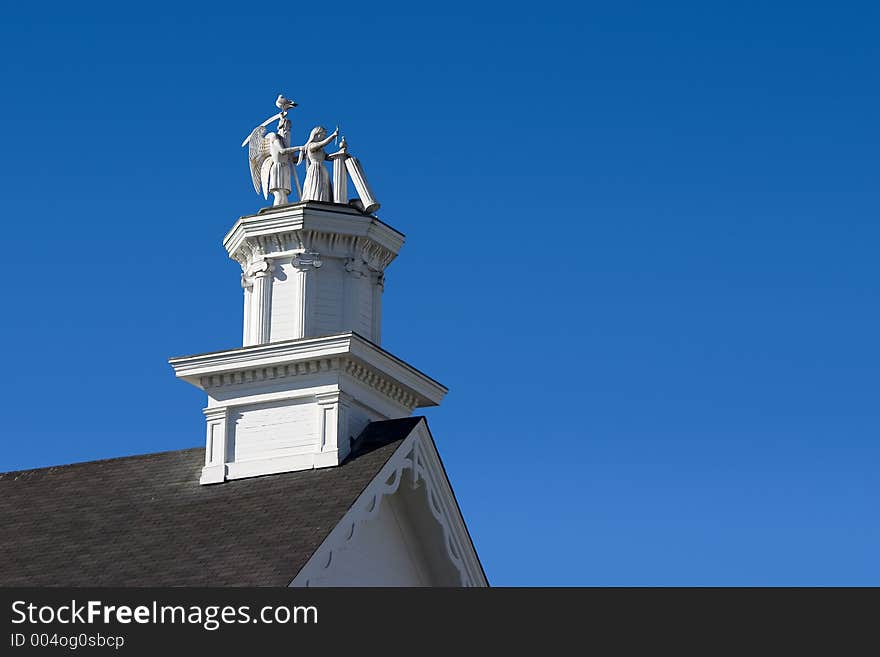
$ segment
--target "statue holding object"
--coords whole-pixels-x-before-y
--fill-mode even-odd
[[[298,105],[280,94],[275,103],[281,111],[267,119],[250,133],[241,146],[248,146],[250,170],[255,191],[268,199],[269,193],[273,195],[273,207],[286,204],[294,186],[301,201],[316,201],[351,205],[369,214],[381,207],[372,194],[359,161],[348,152],[344,137],[339,151],[330,155],[325,154],[324,148],[340,135],[338,127],[328,136],[325,129],[319,125],[312,130],[306,143],[301,146],[291,146],[291,125],[287,115],[288,110]],[[347,200],[347,179],[350,175],[360,199]],[[294,158],[296,165],[306,162],[306,174],[302,189],[294,165]],[[332,160],[334,169],[332,183],[324,164],[324,160]],[[275,132],[266,133],[266,126],[277,119],[278,124]]]
[[[324,148],[338,136],[338,128],[328,136],[324,127],[317,126],[311,131],[308,141],[300,148],[298,164],[305,159],[306,165],[306,174],[301,196],[302,201],[312,200],[317,201],[330,202],[334,201],[329,175],[323,162],[328,158]]]

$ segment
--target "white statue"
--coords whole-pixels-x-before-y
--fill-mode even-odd
[[[256,192],[267,198],[270,193],[274,196],[273,207],[286,204],[294,186],[301,201],[318,201],[352,206],[370,214],[380,207],[372,193],[360,162],[349,152],[344,137],[338,151],[329,155],[323,149],[339,136],[339,127],[329,136],[321,125],[314,128],[303,146],[291,146],[291,124],[287,116],[288,111],[298,105],[280,94],[275,103],[280,112],[270,117],[254,129],[241,145],[249,147],[249,161],[253,185]],[[296,154],[296,165],[306,161],[306,175],[302,189],[293,163]],[[359,198],[349,200],[347,180],[351,177]],[[325,159],[333,161],[333,183],[324,164]],[[275,132],[266,133],[266,126],[277,119],[278,123]]]
[[[307,167],[301,197],[302,202],[312,200],[316,201],[333,202],[333,195],[329,176],[323,161],[328,158],[323,149],[338,136],[338,128],[327,137],[324,127],[318,126],[311,131],[308,141],[302,147],[296,147],[300,154],[297,165],[305,159]]]
[[[255,191],[268,199],[269,192],[274,196],[273,206],[288,204],[288,197],[292,190],[291,185],[292,179],[299,193],[299,180],[291,170],[291,164],[294,156],[302,147],[290,147],[290,121],[287,117],[287,111],[297,104],[280,94],[275,104],[282,111],[268,119],[252,131],[242,144],[248,146],[250,168]],[[266,126],[275,119],[279,119],[276,131],[266,134]]]

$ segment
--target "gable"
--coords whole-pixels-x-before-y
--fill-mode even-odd
[[[488,586],[487,581],[426,423],[423,418],[402,443],[293,580],[290,586]]]
[[[429,560],[422,548],[420,538],[414,531],[396,496],[384,498],[377,516],[362,525],[354,538],[332,554],[333,564],[320,578],[316,578],[309,585],[334,586],[389,586],[408,587],[431,586],[434,580],[430,568]]]

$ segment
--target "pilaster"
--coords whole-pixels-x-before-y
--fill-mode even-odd
[[[348,454],[350,449],[349,437],[346,435],[349,429],[349,421],[348,414],[351,398],[340,390],[315,394],[319,417],[319,427],[320,439],[318,452],[315,456],[315,467],[325,467],[340,464]]]
[[[291,265],[295,273],[292,283],[293,291],[292,316],[293,320],[292,335],[286,337],[296,339],[316,334],[311,320],[314,316],[317,296],[317,283],[316,278],[323,263],[321,256],[317,251],[307,250],[295,255],[291,260]]]
[[[270,342],[272,315],[272,300],[273,268],[271,263],[264,259],[253,263],[248,268],[252,285],[252,291],[249,305],[250,315],[250,327],[248,334],[251,344],[260,344]]]
[[[241,279],[241,286],[243,290],[243,331],[242,344],[245,345],[255,344],[257,342],[251,338],[251,312],[253,292],[253,278],[242,272]]]
[[[382,297],[384,290],[385,276],[384,272],[376,271],[371,274],[373,279],[372,292],[372,304],[373,308],[372,325],[372,340],[377,344],[381,344],[382,301]]]
[[[206,440],[205,465],[202,472],[200,483],[205,484],[225,481],[228,444],[227,434],[228,416],[226,407],[210,407],[203,410],[206,420],[207,435]]]

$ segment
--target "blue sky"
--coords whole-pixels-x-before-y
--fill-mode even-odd
[[[382,345],[451,388],[443,405],[426,413],[490,580],[495,585],[880,585],[879,507],[880,238],[877,4],[864,2],[621,2],[610,3],[387,5],[316,3],[165,5],[16,3],[0,20],[0,119],[5,129],[0,185],[6,278],[0,338],[4,357],[1,471],[187,447],[203,443],[203,393],[174,379],[167,357],[239,346],[242,308],[238,265],[226,257],[220,240],[237,217],[258,210],[240,143],[281,91],[301,103],[292,116],[295,135],[318,123],[341,126],[383,205],[378,216],[407,235],[407,245],[387,272]]]

